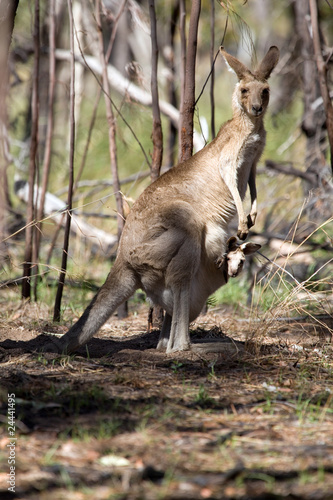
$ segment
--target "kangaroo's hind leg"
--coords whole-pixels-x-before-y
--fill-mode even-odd
[[[175,351],[182,351],[190,349],[189,325],[189,286],[184,285],[173,289],[174,299],[174,305],[172,318],[170,335],[168,340],[166,353],[169,353]]]
[[[157,347],[157,350],[165,351],[167,348],[171,330],[172,316],[167,313],[165,313],[165,314],[161,330]]]

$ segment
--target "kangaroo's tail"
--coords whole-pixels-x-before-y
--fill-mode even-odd
[[[105,282],[100,289],[77,322],[70,328],[66,334],[55,342],[56,346],[52,349],[50,345],[46,346],[46,350],[54,350],[55,347],[58,352],[66,353],[70,353],[86,343],[99,329],[107,320],[116,309],[133,294],[138,287],[137,280],[133,271],[116,260]]]

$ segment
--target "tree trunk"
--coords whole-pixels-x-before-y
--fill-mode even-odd
[[[14,22],[19,0],[2,0],[0,3],[0,66],[2,69],[0,73],[0,135],[1,139],[0,148],[0,263],[7,255],[6,245],[4,241],[7,233],[6,222],[6,216],[9,200],[7,175],[8,157],[7,120],[6,99],[8,88],[8,80],[9,76],[8,71],[8,54],[13,30],[14,26]]]
[[[327,82],[327,65],[323,59],[318,22],[318,17],[317,0],[309,0],[311,19],[313,42],[314,52],[316,60],[318,72],[320,89],[323,101],[326,117],[326,126],[328,138],[330,146],[331,160],[331,169],[333,174],[333,108]]]
[[[109,144],[109,150],[111,166],[111,171],[115,193],[117,212],[118,234],[118,242],[120,239],[125,222],[123,206],[123,200],[120,185],[118,171],[116,136],[116,125],[110,96],[110,92],[107,68],[107,62],[105,58],[103,36],[100,11],[100,0],[96,0],[95,7],[95,13],[97,25],[99,48],[99,55],[102,68],[102,76],[106,110],[108,124]],[[119,319],[127,317],[128,313],[127,303],[126,303],[118,308],[118,315]],[[122,5],[119,9],[123,9]]]
[[[40,46],[39,35],[40,37],[39,22],[39,0],[35,0],[34,42],[34,58],[33,79],[32,102],[32,115],[31,138],[30,150],[29,173],[29,198],[27,207],[27,211],[25,235],[25,253],[23,267],[22,294],[22,298],[26,299],[30,299],[31,291],[31,287],[30,283],[33,249],[34,227],[35,210],[34,209],[34,188],[36,172],[36,168],[38,144],[38,123],[39,79],[39,66]]]
[[[180,161],[184,161],[188,159],[192,156],[193,148],[193,122],[195,102],[195,67],[197,47],[197,38],[199,19],[201,8],[201,0],[192,0],[189,30],[189,32],[186,55],[185,85],[184,100],[180,113]]]
[[[302,122],[302,129],[306,137],[305,160],[305,167],[309,181],[304,183],[304,193],[307,198],[311,192],[312,196],[312,202],[306,206],[307,215],[313,220],[318,220],[322,221],[326,216],[331,216],[331,205],[326,194],[328,183],[325,179],[328,175],[324,149],[327,139],[324,106],[319,106],[315,107],[314,103],[320,101],[321,97],[317,67],[315,60],[314,47],[310,22],[310,14],[309,3],[302,0],[294,0],[295,24],[298,39],[298,43],[296,48],[299,52],[302,63],[300,70],[302,85],[304,104],[304,110]],[[309,182],[312,178],[313,182]]]
[[[215,125],[215,100],[214,93],[215,75],[215,71],[214,67],[215,63],[215,0],[211,0],[211,17],[210,19],[211,37],[210,55],[211,71],[210,94],[211,116],[211,138],[214,139],[216,134]]]
[[[42,180],[40,193],[40,199],[38,196],[38,206],[36,209],[37,215],[37,219],[35,235],[35,242],[33,250],[33,255],[34,269],[37,271],[33,274],[37,275],[38,271],[39,253],[41,241],[42,229],[42,222],[44,211],[45,200],[48,184],[51,160],[51,153],[54,124],[54,107],[55,87],[56,77],[55,40],[56,27],[55,4],[55,0],[50,0],[49,23],[49,51],[48,60],[49,64],[48,77],[49,82],[48,91],[47,114],[47,123],[42,173]],[[37,297],[37,277],[36,275],[34,292],[35,300]]]
[[[150,21],[151,31],[152,61],[151,74],[152,112],[153,110],[153,129],[152,134],[153,146],[153,150],[151,170],[151,181],[154,182],[159,176],[162,163],[163,151],[163,137],[159,103],[157,70],[158,66],[158,48],[156,28],[156,22],[155,1],[151,0],[149,2]]]
[[[71,62],[70,98],[70,139],[69,162],[69,180],[67,206],[66,220],[61,269],[55,303],[53,321],[60,321],[61,302],[66,274],[67,268],[67,260],[69,245],[69,238],[71,222],[71,215],[73,194],[74,174],[74,157],[75,135],[75,69],[74,46],[74,22],[73,18],[72,1],[68,0],[68,6],[70,25],[70,44],[72,57]]]

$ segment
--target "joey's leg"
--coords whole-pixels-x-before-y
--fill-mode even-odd
[[[189,323],[189,286],[180,285],[179,287],[175,287],[173,291],[173,298],[174,302],[173,307],[173,312],[170,335],[167,346],[167,353],[175,351],[190,350]]]
[[[172,317],[167,313],[165,313],[165,316],[163,322],[162,328],[160,334],[158,343],[157,348],[159,350],[164,351],[167,349],[168,341],[170,336]]]

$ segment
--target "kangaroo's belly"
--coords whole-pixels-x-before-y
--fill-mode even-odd
[[[189,321],[191,322],[195,320],[202,310],[209,296],[227,282],[223,273],[223,272],[212,266],[201,266],[196,274],[193,278],[190,284],[189,297]],[[162,307],[171,317],[173,313],[174,302],[173,291],[162,283],[160,282],[152,287],[146,288],[145,291],[148,297],[153,303],[154,305]]]

